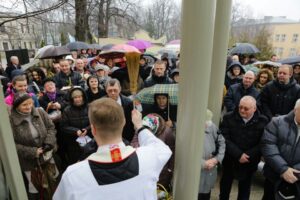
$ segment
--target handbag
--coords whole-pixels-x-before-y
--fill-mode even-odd
[[[37,160],[37,166],[35,169],[31,170],[31,181],[35,188],[39,191],[40,199],[45,200],[51,200],[54,193],[58,184],[57,178],[58,174],[58,170],[57,170],[55,162],[50,161],[43,164],[40,164],[39,160]]]

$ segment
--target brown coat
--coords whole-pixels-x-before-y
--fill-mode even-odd
[[[39,108],[33,108],[31,113],[32,117],[32,123],[38,132],[40,137],[38,143],[35,142],[30,131],[29,125],[27,121],[25,116],[19,113],[14,109],[11,110],[10,120],[15,142],[20,163],[22,171],[29,171],[33,169],[37,166],[36,153],[37,149],[44,144],[49,144],[56,148],[56,130],[54,125],[51,119],[50,119],[45,111]],[[42,164],[44,162],[41,160]]]

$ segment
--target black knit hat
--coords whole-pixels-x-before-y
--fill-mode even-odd
[[[13,109],[15,109],[22,103],[28,99],[32,98],[28,93],[24,92],[19,92],[15,94],[14,94]]]
[[[54,79],[50,78],[46,78],[43,80],[43,84],[44,86],[47,82],[51,82],[55,83]]]

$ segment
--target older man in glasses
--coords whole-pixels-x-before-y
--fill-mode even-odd
[[[226,142],[226,147],[225,156],[223,162],[223,174],[220,183],[220,200],[229,200],[232,183],[234,179],[239,180],[238,189],[238,200],[244,199],[243,200],[249,199],[251,185],[251,181],[253,174],[256,170],[261,157],[259,143],[264,130],[264,128],[268,121],[268,119],[257,111],[256,106],[256,100],[251,96],[243,96],[240,101],[237,109],[231,112],[227,113],[224,117],[220,127],[221,132],[225,138]]]

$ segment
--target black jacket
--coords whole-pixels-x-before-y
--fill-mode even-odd
[[[156,84],[171,84],[173,83],[172,79],[168,77],[167,73],[164,75],[166,76],[158,77],[154,74],[154,69],[152,72],[152,75],[147,78],[144,82],[144,87],[147,88],[145,87],[150,87]]]
[[[277,117],[272,118],[271,122],[265,127],[264,133],[261,140],[261,149],[265,162],[264,170],[264,174],[269,180],[274,182],[280,179],[280,175],[284,172],[290,167],[300,170],[300,148],[299,139],[296,143],[298,133],[298,129],[295,123],[294,119],[295,115],[293,110],[289,114]]]
[[[54,76],[54,80],[56,84],[56,87],[60,89],[65,86],[69,86],[70,85],[69,81],[71,78],[71,85],[74,86],[79,86],[83,88],[85,87],[85,83],[81,76],[78,72],[73,71],[72,70],[70,75],[67,75],[62,72],[60,72]]]
[[[88,110],[87,99],[83,89],[79,88],[73,88],[70,92],[70,98],[69,96],[70,104],[70,105],[65,108],[62,115],[61,126],[61,131],[63,135],[63,137],[66,143],[67,153],[69,161],[69,164],[72,164],[78,161],[82,153],[80,148],[77,142],[76,143],[77,136],[76,132],[79,130],[83,129],[87,129],[87,135],[91,137],[92,137],[90,125],[88,115]],[[80,90],[83,92],[84,104],[80,106],[75,106],[71,97],[73,91],[75,91],[76,90]]]
[[[93,93],[89,87],[86,91],[86,92],[88,103],[90,103],[95,100],[100,98],[106,96],[106,92],[99,87],[98,89],[98,93]]]
[[[231,170],[235,172],[236,178],[241,178],[241,180],[244,175],[255,172],[257,168],[257,164],[259,163],[261,155],[260,150],[260,140],[264,130],[264,128],[268,121],[266,117],[261,115],[257,110],[251,120],[246,123],[243,120],[240,116],[237,108],[235,111],[227,113],[224,117],[220,127],[221,132],[225,138],[226,142],[226,147],[225,156],[223,161],[223,165],[224,169]],[[238,161],[243,153],[249,154],[249,163],[242,164]]]
[[[243,96],[251,96],[255,98],[258,102],[259,93],[253,85],[250,87],[246,89],[244,88],[242,83],[238,83],[230,86],[226,95],[224,98],[224,104],[227,110],[228,111],[232,111],[237,107],[238,107],[240,100]],[[259,102],[256,103],[259,104]]]
[[[300,87],[293,78],[292,78],[289,83],[285,85],[278,82],[278,80],[274,80],[268,83],[262,90],[260,95],[260,99],[262,107],[262,111],[264,115],[265,115],[270,119],[274,116],[279,115],[283,115],[287,114],[292,110],[293,110],[295,103],[300,97]]]
[[[13,71],[17,69],[21,69],[21,65],[15,66],[11,64],[9,64],[5,70],[5,72],[7,76],[10,80],[12,79],[11,75],[12,71]]]
[[[132,142],[131,141],[133,137],[135,132],[131,117],[131,113],[133,109],[133,102],[127,97],[123,95],[120,95],[122,106],[125,115],[126,123],[123,129],[122,137],[128,141],[128,142]]]
[[[54,102],[54,103],[57,102],[61,105],[61,111],[65,110],[64,109],[67,105],[66,97],[66,93],[63,92],[58,90],[56,93],[56,98]],[[51,101],[47,95],[48,94],[42,94],[44,95],[39,98],[39,103],[42,108],[46,111],[48,105]],[[48,112],[49,113],[53,112],[54,111],[53,109],[49,109]]]

